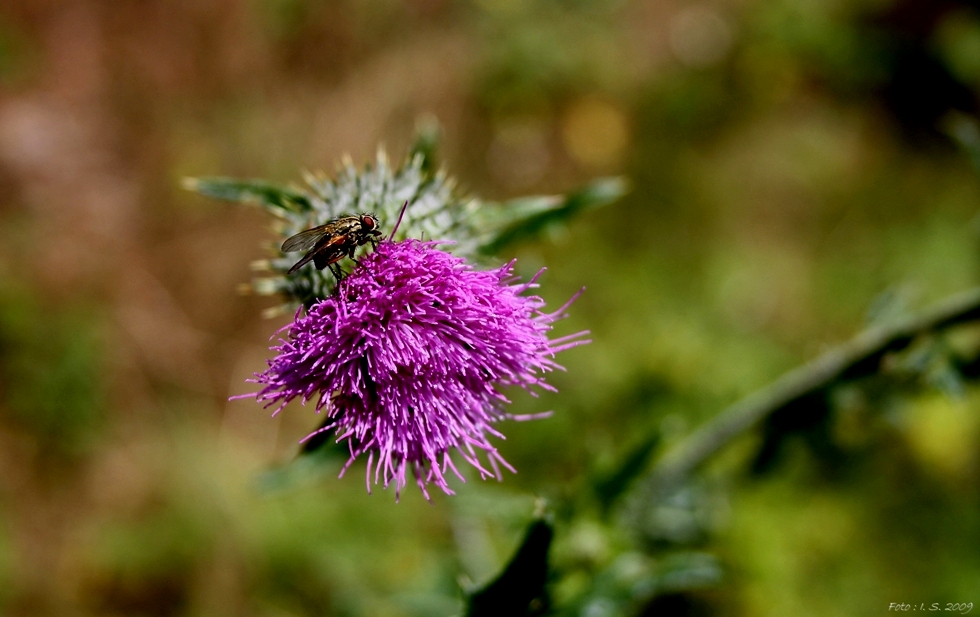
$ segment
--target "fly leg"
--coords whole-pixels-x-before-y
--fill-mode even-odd
[[[360,262],[356,259],[354,255],[355,255],[356,246],[352,246],[348,251],[347,256],[348,254],[348,258],[357,266],[360,266]]]

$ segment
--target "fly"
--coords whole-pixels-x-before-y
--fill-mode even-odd
[[[290,268],[288,275],[293,273],[311,261],[319,271],[328,266],[339,282],[341,275],[339,266],[333,266],[345,256],[353,259],[357,248],[369,242],[375,243],[382,234],[378,229],[378,220],[374,214],[361,214],[338,218],[327,223],[301,232],[285,240],[281,248],[284,253],[308,251],[306,255]]]

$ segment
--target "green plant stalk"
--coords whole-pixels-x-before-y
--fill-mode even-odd
[[[836,384],[866,376],[878,371],[882,358],[887,354],[905,349],[919,336],[942,331],[954,326],[980,319],[980,287],[948,297],[920,313],[884,325],[868,328],[847,342],[828,351],[812,361],[785,374],[776,380],[725,409],[712,420],[695,431],[661,458],[639,488],[642,502],[648,503],[674,490],[711,457],[733,440],[771,415]]]

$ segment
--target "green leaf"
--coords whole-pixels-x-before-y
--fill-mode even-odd
[[[598,479],[594,484],[594,490],[600,502],[603,512],[607,512],[615,502],[629,487],[635,479],[645,471],[651,456],[655,451],[660,442],[660,434],[654,434],[646,439],[628,453],[626,457],[613,472]]]
[[[306,193],[296,189],[275,184],[264,180],[254,179],[243,180],[220,177],[207,177],[203,178],[186,178],[183,182],[184,188],[212,198],[260,205],[276,215],[281,215],[284,211],[301,213],[307,212],[313,208],[310,198]]]
[[[261,494],[274,494],[290,490],[319,480],[325,477],[336,477],[346,458],[345,453],[333,445],[308,452],[303,452],[294,460],[281,466],[269,469],[257,475],[254,486]]]
[[[629,188],[626,180],[621,177],[610,177],[597,180],[576,191],[565,196],[539,196],[519,198],[506,202],[501,206],[497,206],[497,212],[491,215],[490,225],[497,229],[480,247],[479,251],[484,254],[492,255],[509,245],[537,236],[549,226],[566,221],[583,211],[610,204],[625,195]]]
[[[502,616],[529,617],[543,614],[548,610],[549,602],[545,587],[548,577],[548,553],[553,534],[552,526],[542,520],[537,520],[531,524],[519,549],[498,578],[469,597],[467,617],[498,617]]]

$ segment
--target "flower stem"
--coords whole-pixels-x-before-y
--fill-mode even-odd
[[[735,438],[773,414],[838,383],[877,373],[882,358],[886,353],[903,350],[916,338],[924,334],[942,331],[958,324],[980,320],[980,288],[974,288],[948,297],[918,314],[899,319],[889,324],[868,328],[850,340],[830,350],[806,364],[790,371],[771,383],[725,409],[713,419],[695,431],[661,458],[640,488],[644,501],[669,493],[707,460]]]

